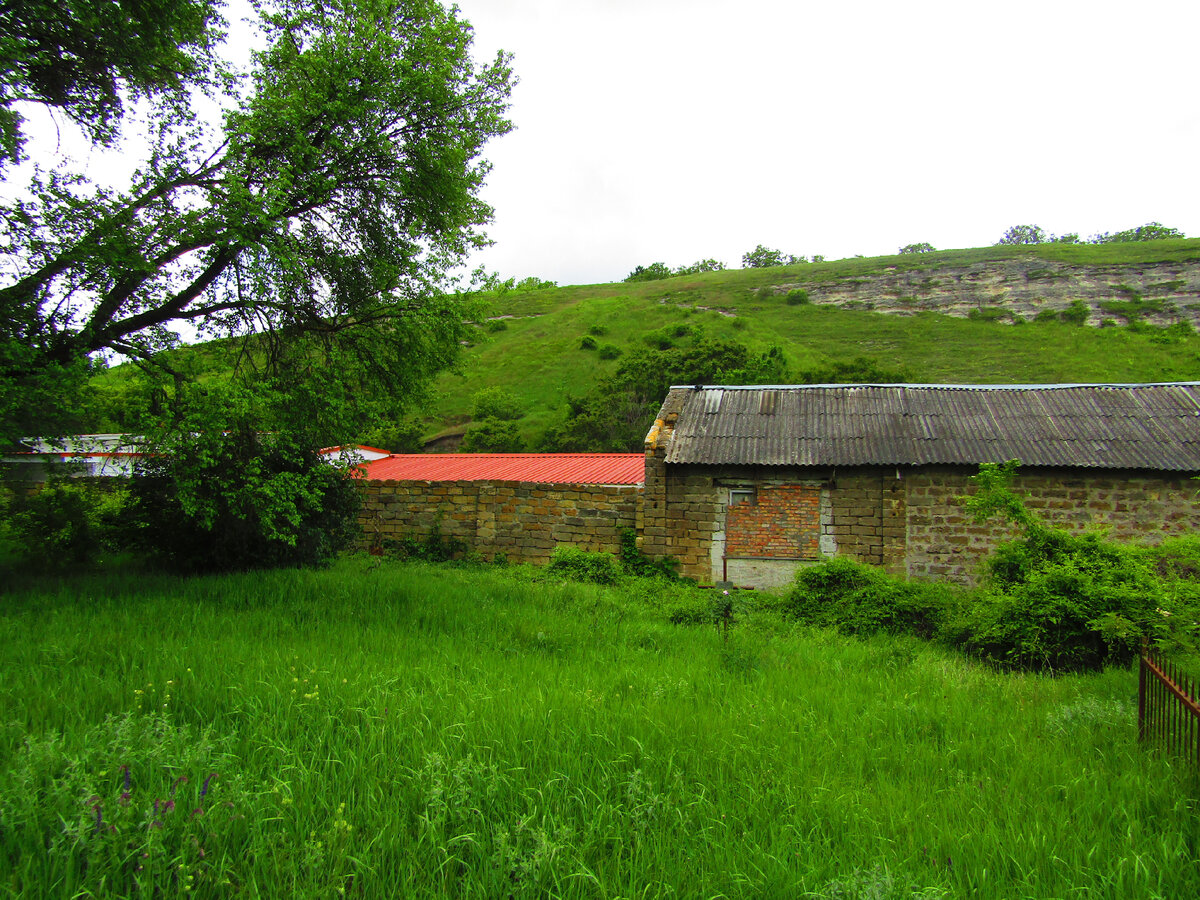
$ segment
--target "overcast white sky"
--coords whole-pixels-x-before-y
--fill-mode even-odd
[[[619,281],[637,265],[661,260],[673,267],[711,256],[733,266],[758,243],[796,254],[839,257],[893,253],[902,245],[925,240],[942,249],[991,245],[1013,224],[1035,223],[1053,233],[1117,231],[1155,220],[1200,237],[1200,72],[1200,3],[1049,0],[1007,3],[750,0],[457,0],[476,32],[476,59],[490,58],[499,47],[512,53],[519,84],[513,94],[514,132],[488,146],[494,167],[484,196],[496,208],[492,247],[477,260],[505,276],[535,275],[567,284]]]
[[[487,146],[485,154],[494,164],[484,195],[497,211],[490,233],[496,244],[473,260],[506,277],[535,275],[569,285],[621,280],[636,266],[661,260],[674,268],[709,256],[739,267],[742,254],[760,243],[790,253],[835,258],[893,253],[904,244],[927,241],[940,250],[993,244],[1013,224],[1038,224],[1051,233],[1117,231],[1155,220],[1200,238],[1200,69],[1198,0],[1042,0],[999,3],[859,0],[457,0],[476,32],[476,60],[489,60],[501,48],[513,54],[518,84],[511,99],[515,131]],[[113,157],[85,150],[91,174],[114,167]],[[57,126],[50,126],[34,152],[55,154]],[[230,19],[240,18],[244,0],[230,0]]]

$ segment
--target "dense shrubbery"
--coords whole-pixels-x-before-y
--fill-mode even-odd
[[[119,520],[127,493],[118,482],[98,483],[59,476],[35,490],[4,491],[0,499],[0,558],[36,569],[47,569],[85,566],[95,562],[101,554],[120,550]]]
[[[985,565],[985,583],[976,589],[904,581],[846,558],[837,558],[801,571],[783,604],[784,614],[803,622],[857,635],[880,631],[914,634],[956,646],[1006,668],[1056,671],[1097,669],[1109,664],[1127,664],[1146,639],[1186,663],[1200,661],[1200,537],[1167,540],[1157,547],[1121,545],[1095,533],[1074,533],[1048,527],[1031,514],[1008,486],[1016,464],[984,465],[975,480],[979,491],[965,503],[980,519],[1000,516],[1019,526],[1021,535],[999,545]]]
[[[801,570],[783,605],[785,615],[808,624],[834,628],[846,634],[868,634],[881,631],[931,637],[937,633],[948,609],[953,606],[954,591],[937,585],[905,581],[888,576],[880,570],[844,557],[835,557],[827,562]]]
[[[560,544],[555,548],[548,567],[550,572],[575,580],[609,585],[617,582],[621,574],[616,558],[610,553],[584,551],[572,545]]]
[[[311,446],[283,433],[265,435],[246,425],[230,430],[211,430],[177,436],[162,454],[150,458],[142,474],[133,480],[125,519],[130,546],[175,568],[187,571],[230,571],[286,565],[323,564],[353,539],[362,496],[349,473],[326,462]]]

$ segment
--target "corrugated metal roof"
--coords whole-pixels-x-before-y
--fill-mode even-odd
[[[817,466],[961,464],[975,465],[1017,458],[1026,466],[1152,469],[1174,471],[1200,471],[1200,382],[1132,385],[838,385],[672,388],[660,417],[679,410],[666,454],[667,463],[695,463]],[[763,415],[762,393],[775,391],[774,414]]]
[[[360,468],[369,480],[469,481],[488,480],[545,483],[601,484],[638,484],[644,480],[644,455],[640,453],[580,454],[397,454],[363,464]]]

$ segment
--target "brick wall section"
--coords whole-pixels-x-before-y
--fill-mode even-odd
[[[1026,505],[1049,525],[1075,531],[1104,526],[1115,540],[1153,542],[1162,537],[1200,530],[1200,501],[1197,497],[1197,483],[1182,475],[1111,471],[1094,474],[1079,470],[1033,470],[1017,473],[1012,487],[1026,497]],[[914,577],[942,578],[967,583],[977,581],[980,564],[995,544],[1016,534],[1016,530],[997,521],[976,524],[956,497],[972,493],[969,471],[945,468],[906,473],[908,554],[907,574]]]
[[[867,469],[836,473],[829,484],[830,528],[839,555],[846,555],[865,563],[882,567],[891,572],[903,574],[905,567],[906,494],[904,481],[897,479],[894,470]]]
[[[541,484],[507,481],[368,481],[365,502],[359,521],[366,546],[380,540],[424,539],[436,523],[444,536],[461,539],[488,559],[502,552],[512,561],[547,563],[556,544],[571,544],[592,552],[618,552],[621,530],[641,528],[641,485]]]
[[[819,555],[820,513],[820,488],[806,485],[762,485],[757,488],[755,503],[741,503],[728,507],[726,522],[726,556],[816,560]]]

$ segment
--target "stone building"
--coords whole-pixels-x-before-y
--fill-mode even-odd
[[[718,386],[672,387],[647,438],[641,527],[645,553],[678,557],[682,573],[706,581],[767,588],[789,582],[798,567],[842,553],[901,575],[971,581],[988,550],[1012,531],[1000,523],[975,524],[960,502],[980,464],[1018,459],[1022,463],[1013,487],[1027,496],[1027,505],[1051,525],[1075,529],[1103,526],[1114,538],[1154,540],[1200,527],[1199,483],[1189,479],[1200,470],[1200,382],[1179,384],[986,386],[914,385]]]

